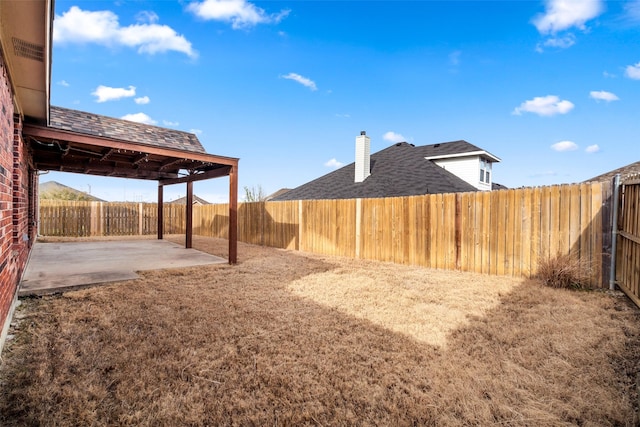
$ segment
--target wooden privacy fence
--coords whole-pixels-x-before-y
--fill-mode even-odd
[[[619,189],[618,209],[618,219],[616,265],[616,284],[640,307],[640,190],[640,175],[628,177],[621,181]]]
[[[39,201],[39,223],[38,234],[46,236],[82,237],[105,236],[152,235],[157,234],[157,204],[153,203],[90,202],[82,201],[61,201],[44,199]],[[164,232],[171,234],[185,232],[185,206],[177,204],[164,204]]]
[[[580,184],[480,192],[371,199],[319,200],[243,203],[238,206],[238,240],[249,243],[333,255],[500,275],[531,276],[536,274],[539,260],[561,254],[569,254],[589,262],[593,270],[592,286],[606,286],[608,279],[610,236],[609,204],[611,188],[610,183],[587,183]],[[194,206],[193,217],[194,234],[224,238],[228,237],[228,208],[226,204]],[[66,209],[42,203],[41,208],[41,234],[46,235],[49,229],[61,233],[74,232],[79,225],[66,224],[49,225],[61,218],[72,222],[82,216],[85,229],[88,222],[104,223],[112,220],[85,219],[87,208],[83,205],[73,205],[73,213],[62,213]],[[150,207],[148,211],[140,204],[128,204],[137,208],[121,213],[134,224],[123,226],[127,232],[138,230],[138,234],[154,234],[155,209]],[[184,231],[184,205],[165,205],[165,226],[168,233]],[[95,229],[113,235],[122,231],[103,227]],[[148,221],[149,227],[140,227],[140,221]],[[100,215],[109,210],[102,208]]]

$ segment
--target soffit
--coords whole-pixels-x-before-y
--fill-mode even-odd
[[[30,0],[28,1],[0,1],[0,30],[2,49],[14,89],[16,103],[20,111],[24,116],[31,117],[43,123],[48,122],[51,58],[51,45],[53,1],[49,0]]]

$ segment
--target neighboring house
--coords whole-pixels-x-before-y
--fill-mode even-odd
[[[640,174],[640,161],[638,161],[616,169],[597,176],[583,182],[591,182],[612,181],[616,174],[620,174],[621,178],[631,175]]]
[[[3,346],[17,301],[18,287],[36,236],[38,221],[38,172],[51,170],[104,176],[152,180],[158,182],[158,204],[162,206],[164,185],[187,184],[187,194],[192,194],[193,181],[229,176],[229,263],[235,263],[237,258],[237,194],[238,158],[209,155],[193,133],[152,126],[50,105],[51,63],[54,11],[54,0],[0,1],[0,352]],[[185,246],[190,247],[192,229],[187,227]],[[158,238],[162,237],[162,215],[158,217]]]
[[[87,193],[54,181],[48,181],[39,184],[38,189],[39,196],[41,200],[52,200],[87,201],[93,201],[104,202],[104,200]]]
[[[405,142],[398,143],[371,155],[370,150],[370,140],[364,131],[356,139],[356,161],[335,171],[274,197],[274,201],[285,200],[370,198],[404,196],[443,193],[466,192],[482,190],[491,191],[493,177],[492,164],[501,161],[498,157],[465,141],[455,141],[417,147]]]
[[[508,187],[502,184],[496,183],[497,182],[492,182],[492,190],[504,190],[508,189]]]
[[[211,203],[199,197],[194,194],[192,203],[194,206],[197,205],[207,205]],[[185,205],[187,200],[186,196],[184,196],[168,203],[176,204],[180,204]]]
[[[292,189],[286,188],[282,188],[271,194],[266,197],[265,200],[266,201],[276,200],[279,196],[280,197]]]

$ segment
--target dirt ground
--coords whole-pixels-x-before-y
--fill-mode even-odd
[[[640,367],[640,313],[620,293],[573,291],[546,288],[535,281],[434,270],[393,264],[305,254],[239,243],[239,264],[145,272],[140,279],[52,296],[22,300],[4,352],[0,374],[0,425],[216,425],[436,425],[440,426],[477,425],[551,426],[566,425],[638,425],[636,381]],[[194,236],[194,247],[219,256],[227,256],[227,241]]]

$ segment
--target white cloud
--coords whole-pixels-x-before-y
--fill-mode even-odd
[[[62,80],[58,82],[58,85],[65,87],[69,87],[70,85],[67,81],[63,80]]]
[[[629,78],[637,80],[640,80],[640,62],[639,62],[634,65],[630,65],[626,67],[625,71],[625,75]]]
[[[575,36],[572,34],[568,34],[558,37],[551,37],[545,40],[542,44],[538,45],[537,50],[538,52],[542,52],[544,47],[548,47],[560,49],[567,49],[575,44]]]
[[[551,146],[552,149],[559,152],[574,151],[578,149],[578,145],[574,142],[565,140],[566,141],[561,141],[556,143]]]
[[[147,23],[151,24],[155,23],[159,21],[159,17],[155,12],[151,11],[140,11],[136,16],[136,20],[141,23]]]
[[[515,108],[512,114],[516,115],[520,115],[524,112],[528,112],[540,115],[541,116],[552,116],[558,114],[566,114],[574,108],[574,104],[567,100],[560,100],[558,96],[552,95],[541,97],[535,97],[531,100],[528,100],[522,103],[519,107]]]
[[[200,129],[197,129],[193,128],[195,129],[190,129],[189,132],[194,134],[197,135],[202,135],[203,133],[204,132]]]
[[[179,126],[179,122],[174,122],[166,120],[163,120],[163,125],[166,126],[175,127]]]
[[[96,102],[100,103],[109,101],[118,100],[123,98],[135,96],[135,92],[136,88],[130,85],[128,89],[123,88],[119,88],[109,87],[102,85],[100,85],[90,94],[97,97]]]
[[[575,27],[585,31],[585,23],[590,20],[598,16],[603,10],[603,4],[602,0],[545,0],[545,13],[539,15],[534,18],[533,23],[541,34],[554,34]]]
[[[343,166],[343,164],[344,163],[340,162],[334,158],[333,158],[326,162],[325,162],[324,166],[329,167],[335,169],[337,169]]]
[[[600,147],[596,144],[595,144],[588,146],[585,150],[585,152],[590,154],[595,153],[600,151]]]
[[[206,20],[217,20],[231,23],[233,29],[240,29],[249,27],[264,23],[278,23],[288,15],[290,11],[285,9],[275,14],[269,14],[263,9],[245,0],[203,0],[205,1],[191,3],[187,6],[187,10],[199,17]]]
[[[597,100],[607,101],[608,102],[620,100],[618,96],[610,92],[604,91],[591,91],[590,93],[590,97]]]
[[[147,96],[142,96],[144,97],[139,97],[134,99],[134,101],[136,104],[143,105],[147,104],[150,102],[150,98]]]
[[[603,77],[608,78],[616,78],[618,77],[614,74],[607,72],[609,71],[604,71],[603,73]]]
[[[306,77],[300,75],[296,73],[290,73],[288,74],[280,77],[283,77],[281,78],[292,80],[297,82],[307,87],[313,91],[316,91],[317,89],[316,83],[312,80]]]
[[[400,142],[406,142],[406,138],[402,135],[394,132],[392,131],[388,131],[383,135],[383,139],[387,141],[395,143]]]
[[[197,53],[193,49],[191,43],[183,36],[178,34],[169,26],[156,24],[157,16],[154,12],[145,12],[138,15],[139,23],[124,27],[120,26],[117,15],[110,11],[85,11],[76,6],[72,6],[68,11],[55,16],[53,38],[54,42],[59,44],[68,43],[93,43],[108,46],[114,46],[121,45],[137,49],[138,52],[152,54],[173,51],[181,52],[191,57],[196,57]],[[140,22],[141,18],[146,22]]]
[[[334,116],[341,118],[349,118],[351,117],[350,114],[346,113],[344,114],[337,114]]]
[[[140,113],[128,114],[124,116],[121,117],[121,119],[139,123],[151,125],[156,125],[154,124],[158,123],[146,114],[141,112]]]

